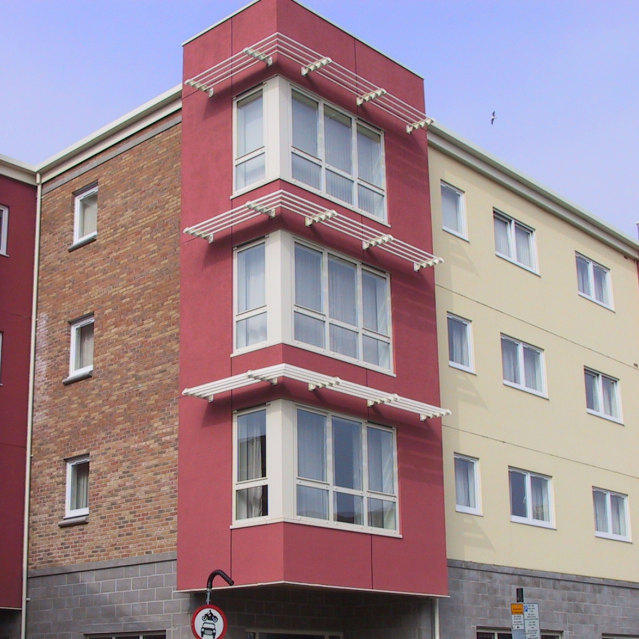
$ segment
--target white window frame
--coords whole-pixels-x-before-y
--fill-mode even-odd
[[[70,357],[69,380],[78,378],[82,378],[91,374],[94,366],[94,355],[90,364],[76,369],[76,362],[77,350],[80,345],[79,337],[81,328],[94,323],[94,316],[90,315],[74,321],[71,324]],[[94,334],[94,345],[95,343],[95,332]]]
[[[540,348],[507,335],[501,333],[500,341],[502,352],[502,373],[504,385],[542,397],[547,398],[547,390],[544,351]],[[505,340],[517,346],[517,350],[518,366],[522,382],[518,383],[508,380],[504,377],[503,360],[503,344]],[[539,373],[541,385],[541,391],[526,385],[525,373],[524,354],[525,348],[538,354],[539,358]]]
[[[316,193],[347,208],[353,209],[365,216],[378,222],[387,224],[388,220],[387,186],[386,173],[384,132],[360,119],[355,115],[294,84],[289,83],[287,98],[289,123],[287,129],[288,138],[286,146],[287,158],[285,166],[287,179],[302,188]],[[349,175],[332,166],[328,165],[325,158],[324,113],[325,106],[350,119],[352,123],[351,131],[352,139],[351,149],[353,174]],[[318,153],[319,157],[315,157],[299,149],[293,147],[293,91],[298,92],[309,99],[318,103]],[[359,177],[358,164],[357,129],[358,125],[380,136],[381,152],[381,164],[382,186],[378,187]],[[292,178],[292,159],[295,154],[320,167],[321,174],[320,181],[320,190],[306,183]],[[326,171],[329,166],[331,171],[353,181],[353,202],[349,203],[328,193],[326,187]],[[359,193],[358,188],[359,184],[384,197],[384,204],[381,218],[358,206]]]
[[[443,230],[467,241],[468,241],[467,218],[466,213],[465,192],[462,190],[442,180],[440,184],[441,209],[442,213],[442,226]],[[460,229],[456,229],[446,226],[443,211],[443,190],[447,190],[455,194],[458,198],[457,216],[460,227]]]
[[[468,372],[474,373],[475,369],[473,336],[472,325],[472,321],[461,317],[452,313],[447,313],[447,318],[448,354],[449,366]],[[451,359],[450,338],[450,322],[452,321],[461,324],[465,327],[467,355],[469,364],[467,366],[462,363],[456,362]]]
[[[96,185],[85,189],[75,195],[74,216],[74,230],[73,247],[81,246],[93,240],[97,237],[97,209],[96,212],[96,230],[88,234],[80,235],[82,216],[84,212],[83,205],[83,200],[98,194],[98,185]]]
[[[482,515],[481,498],[481,491],[480,476],[479,459],[461,454],[455,453],[454,456],[455,494],[456,511],[467,514]],[[475,496],[475,506],[468,506],[458,503],[457,496],[457,461],[458,459],[471,464],[473,469],[472,478]]]
[[[608,309],[613,310],[613,304],[612,285],[610,273],[610,269],[578,252],[577,251],[576,256],[577,288],[579,296],[583,297],[595,303]],[[608,298],[608,302],[598,299],[595,295],[595,279],[594,274],[595,268],[605,275],[605,293]],[[580,260],[586,263],[588,271],[588,283],[591,293],[580,290],[579,271],[578,265]]]
[[[9,208],[5,206],[0,206],[0,255],[8,256],[7,250],[8,244],[8,228],[9,212]]]
[[[628,503],[628,495],[596,487],[593,487],[593,507],[595,518],[595,536],[598,537],[620,541],[631,542],[631,533],[629,512]],[[625,523],[627,534],[623,535],[616,534],[612,532],[612,505],[611,501],[613,496],[622,498],[623,502]],[[601,531],[597,530],[596,515],[596,509],[594,503],[594,496],[595,492],[599,492],[605,495],[606,499],[606,515],[609,532]]]
[[[495,254],[500,257],[532,273],[539,274],[535,234],[535,229],[519,221],[497,209],[493,209],[493,219],[498,218],[508,225],[509,248],[511,254],[502,253],[497,248],[495,235]],[[527,233],[530,239],[530,249],[532,264],[529,265],[522,262],[517,259],[517,246],[516,229],[518,228]]]
[[[509,475],[509,498],[510,518],[512,522],[554,529],[554,503],[552,485],[552,478],[542,474],[524,470],[519,468],[509,467],[508,471]],[[549,521],[534,518],[532,499],[532,479],[533,477],[547,481],[548,509]],[[525,498],[527,513],[525,517],[514,515],[512,512],[512,494],[511,473],[518,473],[524,475],[526,479],[525,488]]]
[[[391,279],[389,273],[370,267],[359,261],[322,246],[314,244],[298,238],[293,238],[292,259],[293,282],[292,287],[292,331],[291,336],[293,345],[388,373],[393,370],[393,336],[391,301]],[[352,326],[330,317],[330,311],[328,307],[329,289],[328,263],[330,256],[348,263],[356,268],[357,276],[357,289],[355,302],[357,317],[357,326]],[[295,298],[295,248],[296,244],[322,254],[322,313],[297,305]],[[363,273],[368,273],[386,280],[387,297],[386,301],[388,330],[388,336],[370,329],[366,329],[363,324],[364,307],[363,296]],[[296,312],[324,322],[324,348],[294,339],[294,316]],[[359,357],[355,358],[330,350],[330,326],[338,326],[357,333]],[[364,360],[363,349],[363,341],[365,336],[387,344],[389,348],[389,364],[388,368]]]
[[[89,510],[88,489],[87,492],[87,504],[85,507],[73,509],[71,507],[73,488],[78,466],[86,464],[89,465],[89,478],[90,476],[90,456],[87,454],[72,458],[66,459],[66,487],[65,510],[65,518],[71,518],[85,516],[89,514]]]
[[[269,153],[269,146],[267,136],[267,102],[266,85],[262,84],[247,91],[235,97],[233,103],[233,184],[234,196],[254,189],[267,182]],[[262,134],[263,146],[250,152],[240,156],[238,153],[238,104],[248,98],[261,94],[262,100]],[[263,178],[241,188],[237,187],[237,167],[242,164],[264,154],[265,174]]]
[[[586,392],[586,397],[587,413],[605,419],[618,423],[623,423],[622,405],[621,398],[620,382],[617,378],[607,375],[589,367],[584,367],[584,380]],[[604,379],[613,384],[614,388],[615,404],[618,414],[618,416],[611,415],[603,411],[603,386]],[[597,400],[601,406],[602,410],[598,410],[588,407],[588,398],[586,376],[591,374],[596,380],[596,386]]]

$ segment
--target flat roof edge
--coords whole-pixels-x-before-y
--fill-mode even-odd
[[[481,161],[543,197],[589,223],[604,233],[613,237],[621,243],[626,245],[635,260],[639,258],[639,242],[633,238],[577,204],[565,198],[558,193],[508,164],[437,122],[433,122],[428,128],[429,133],[438,136],[452,145]],[[436,141],[429,136],[429,141],[435,148],[439,148]],[[438,150],[446,150],[442,148]]]
[[[70,158],[131,125],[167,105],[181,98],[182,84],[176,86],[112,122],[51,157],[35,167],[35,171],[42,172],[49,171]]]
[[[182,46],[184,46],[218,26],[229,20],[249,7],[261,0],[250,0],[252,1],[230,14],[224,18],[220,20],[191,37],[182,43]]]
[[[4,155],[0,154],[0,175],[21,181],[26,183],[36,185],[36,179],[37,167]]]

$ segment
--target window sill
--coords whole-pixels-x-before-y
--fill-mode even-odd
[[[473,509],[462,506],[456,505],[456,512],[461,513],[459,514],[464,514],[483,517],[483,513],[478,509]]]
[[[539,277],[541,277],[538,271],[528,266],[518,262],[515,260],[503,254],[495,252],[495,255],[500,258],[514,265]]]
[[[613,307],[583,293],[579,291],[578,290],[578,295],[582,298],[587,300],[612,312],[615,313],[615,311]]]
[[[62,520],[57,523],[60,528],[72,527],[73,526],[87,524],[89,516],[87,515],[83,515],[66,517]]]
[[[230,530],[248,527],[278,523],[288,523],[318,527],[387,537],[402,538],[402,535],[398,531],[392,530],[388,530],[357,525],[302,517],[283,517],[277,518],[261,517],[259,518],[236,521],[230,526]]]
[[[93,370],[75,372],[68,377],[61,382],[65,385],[69,385],[76,382],[92,377]]]
[[[474,370],[473,368],[467,367],[461,364],[458,364],[454,362],[450,361],[449,362],[449,366],[452,368],[471,374],[476,376],[477,374]]]
[[[526,525],[553,530],[557,530],[556,526],[552,523],[538,520],[534,520],[516,517],[511,515],[511,522],[514,523]]]
[[[97,237],[97,232],[79,239],[72,244],[68,249],[69,253],[81,247],[96,241]]]
[[[547,394],[522,386],[515,384],[506,380],[503,380],[503,384],[508,387],[530,394],[543,399],[549,400]]]
[[[5,257],[9,257],[7,253],[5,252],[0,251],[0,256]]]
[[[601,413],[597,412],[590,409],[586,409],[588,414],[608,421],[615,423],[619,425],[624,426],[623,420]]]
[[[608,540],[615,541],[632,544],[632,540],[628,537],[617,536],[610,534],[600,532],[596,531],[595,533],[595,537]]]
[[[452,229],[450,229],[444,226],[442,226],[442,230],[449,234],[450,234],[466,242],[470,243],[469,238],[465,235],[459,232]]]

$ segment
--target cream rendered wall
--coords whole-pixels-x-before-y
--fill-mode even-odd
[[[635,544],[595,537],[592,486],[627,494],[632,540],[639,542],[639,307],[637,263],[607,245],[431,146],[429,154],[435,254],[444,258],[445,263],[436,267],[436,277],[442,404],[453,412],[443,420],[448,555],[452,559],[633,581],[639,580],[639,553]],[[508,467],[516,467],[552,477],[553,529],[510,522]],[[547,398],[503,385],[500,337],[502,333],[543,349]],[[495,255],[493,207],[535,229],[538,275]],[[584,365],[620,380],[623,424],[586,413]],[[478,516],[455,512],[454,452],[479,458],[482,515]],[[583,254],[611,269],[614,311],[578,295],[575,252]],[[472,321],[474,348],[474,374],[448,366],[447,311]],[[442,230],[440,180],[464,191],[469,242]]]

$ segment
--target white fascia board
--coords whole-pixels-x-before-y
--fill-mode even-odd
[[[28,164],[0,154],[0,174],[13,179],[33,185],[36,185],[36,174],[37,170],[36,166]]]
[[[580,229],[632,259],[639,260],[639,242],[578,205],[564,198],[559,194],[526,175],[443,126],[437,121],[428,127],[428,143],[434,148],[450,156],[530,201],[567,222]]]
[[[176,111],[181,110],[181,101],[182,85],[180,84],[102,128],[36,166],[35,170],[41,173],[43,182],[49,180],[76,165],[82,162],[140,130]]]

